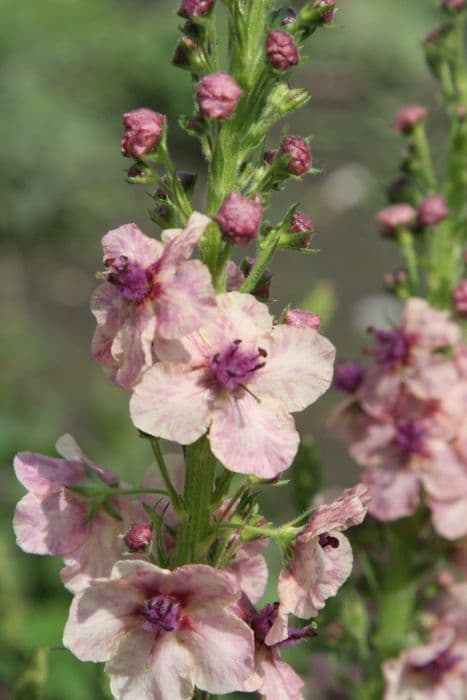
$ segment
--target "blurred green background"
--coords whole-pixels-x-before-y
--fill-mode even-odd
[[[151,459],[146,446],[137,438],[128,418],[126,393],[108,385],[99,368],[89,360],[93,322],[87,306],[101,262],[100,237],[109,229],[133,220],[149,233],[158,233],[146,214],[148,200],[143,188],[124,183],[125,168],[130,164],[119,156],[122,111],[145,105],[169,115],[170,142],[178,167],[187,170],[203,170],[197,144],[177,128],[176,115],[191,111],[190,76],[169,65],[177,34],[176,2],[140,0],[0,0],[0,139],[3,163],[0,176],[0,212],[1,405],[0,454],[2,487],[0,493],[0,700],[36,697],[28,679],[41,676],[43,659],[33,654],[38,647],[59,647],[69,600],[58,579],[59,561],[26,555],[16,549],[10,523],[14,505],[23,492],[13,476],[12,455],[21,449],[54,454],[54,442],[63,432],[71,432],[90,456],[136,482]],[[337,294],[336,312],[326,332],[336,344],[340,358],[357,355],[365,326],[390,312],[390,300],[383,296],[382,274],[399,262],[392,247],[378,238],[373,223],[374,211],[384,203],[384,188],[396,168],[402,145],[389,127],[394,111],[405,101],[420,101],[432,108],[431,127],[442,134],[443,114],[423,62],[420,41],[437,21],[436,4],[429,0],[341,0],[335,28],[317,33],[307,45],[308,62],[293,75],[294,84],[308,87],[313,101],[289,125],[292,133],[313,133],[314,163],[323,173],[291,187],[277,197],[274,210],[278,217],[293,199],[312,217],[317,231],[314,243],[322,252],[317,256],[281,255],[275,263],[273,295],[279,302],[297,304],[319,283]],[[77,663],[66,651],[51,651],[42,696],[47,700],[105,699],[99,668]],[[358,474],[325,421],[337,397],[329,395],[299,419],[302,430],[314,434],[323,459],[325,486],[353,484]],[[282,499],[267,498],[264,505],[277,522],[287,516]],[[197,196],[201,202],[202,177]]]

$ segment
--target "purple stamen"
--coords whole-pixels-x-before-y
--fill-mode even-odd
[[[241,347],[242,340],[237,339],[224,350],[213,355],[209,363],[209,367],[217,380],[221,385],[230,391],[234,390],[250,381],[254,373],[265,366],[263,359],[267,357],[267,351],[262,348],[257,348],[257,351],[243,350]]]
[[[272,604],[267,604],[251,621],[251,626],[255,636],[255,640],[259,643],[264,644],[267,636],[277,617],[279,605],[277,602]],[[286,639],[273,646],[279,648],[295,645],[305,638],[312,636],[316,636],[315,630],[309,626],[301,628],[288,628],[288,635]]]
[[[319,535],[319,542],[320,546],[324,549],[329,548],[329,547],[335,549],[339,547],[339,540],[335,537],[331,535],[327,532],[324,532]]]
[[[408,349],[408,344],[406,338],[400,330],[388,331],[371,327],[368,329],[375,341],[375,348],[374,352],[377,362],[389,366],[395,365],[406,360]]]
[[[143,618],[143,628],[147,631],[155,631],[159,630],[168,631],[178,630],[181,611],[181,606],[179,602],[170,596],[159,594],[145,601],[141,609],[141,614]]]
[[[424,672],[429,675],[433,683],[441,681],[442,677],[454,667],[457,665],[461,658],[450,653],[450,651],[446,650],[426,665],[422,666],[414,666],[412,667],[414,671]]]
[[[417,423],[414,419],[404,419],[406,420],[399,421],[396,426],[396,434],[394,440],[396,446],[405,456],[411,456],[421,452],[423,445],[424,431]]]
[[[118,261],[110,259],[105,262],[106,267],[111,268],[110,272],[108,273],[107,280],[118,288],[123,298],[128,302],[138,303],[144,300],[151,292],[152,275],[151,275],[137,263],[130,261],[126,256],[121,256]]]

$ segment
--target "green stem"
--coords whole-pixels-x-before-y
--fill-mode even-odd
[[[426,135],[424,124],[417,124],[413,131],[413,142],[416,148],[419,157],[422,170],[421,175],[427,188],[430,193],[437,193],[437,181],[432,161],[430,147]]]
[[[176,553],[175,558],[178,566],[189,563],[199,563],[206,560],[200,542],[205,538],[210,526],[212,491],[216,461],[210,450],[209,443],[206,437],[202,437],[196,442],[185,449],[185,483],[183,500],[185,505],[186,515],[181,524],[177,537]]]
[[[405,262],[407,267],[408,275],[408,282],[409,290],[411,295],[417,295],[419,288],[418,260],[415,248],[413,235],[408,229],[399,229],[397,232],[397,238]]]
[[[264,248],[257,258],[256,261],[247,278],[239,290],[242,292],[252,292],[260,281],[263,274],[272,260],[278,244],[280,236],[280,230],[270,232],[264,244]]]
[[[163,480],[167,490],[174,510],[178,515],[182,515],[184,512],[183,504],[180,496],[173,485],[161,450],[159,440],[156,438],[151,438],[151,446],[159,468]]]

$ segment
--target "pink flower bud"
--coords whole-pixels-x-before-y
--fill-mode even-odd
[[[147,108],[140,108],[123,114],[123,121],[126,131],[121,141],[121,152],[123,156],[132,157],[136,159],[140,158],[154,151],[158,144],[164,129],[164,116]]]
[[[242,92],[240,88],[232,77],[226,73],[218,72],[209,75],[203,78],[196,89],[196,96],[200,111],[203,116],[210,119],[227,119],[235,109]]]
[[[452,294],[452,299],[454,308],[457,314],[464,317],[467,317],[467,279],[463,279],[454,290]]]
[[[321,320],[320,316],[316,314],[298,309],[288,309],[284,317],[284,324],[296,327],[307,327],[316,330],[319,328]]]
[[[407,282],[408,276],[407,270],[404,268],[398,268],[390,272],[385,273],[384,278],[384,282],[386,286],[389,290],[393,290]]]
[[[195,52],[197,52],[199,48],[197,44],[188,36],[182,36],[176,46],[172,59],[173,65],[184,68],[191,66],[191,58]]]
[[[299,177],[308,172],[311,166],[311,155],[309,146],[306,140],[301,137],[295,136],[286,136],[283,140],[280,147],[280,153],[284,155],[290,155],[291,159],[287,166],[290,173]]]
[[[335,7],[336,3],[335,0],[318,0],[314,3],[313,7],[319,9],[329,7],[329,11],[322,15],[320,20],[322,23],[329,24],[333,21],[336,8]]]
[[[124,541],[127,548],[130,552],[137,552],[145,550],[149,545],[152,539],[152,530],[151,526],[145,523],[134,523],[128,530],[124,537]]]
[[[381,235],[390,237],[393,236],[398,228],[410,228],[414,223],[416,219],[416,211],[411,205],[405,204],[394,204],[383,209],[378,213],[376,218]]]
[[[264,154],[264,159],[268,164],[272,164],[278,153],[278,149],[273,149],[266,151]]]
[[[288,231],[290,233],[307,233],[311,234],[296,241],[295,245],[298,247],[305,248],[309,245],[312,239],[313,225],[311,220],[301,211],[296,211],[293,216]]]
[[[226,197],[214,219],[218,224],[224,236],[225,240],[232,244],[241,244],[245,245],[249,243],[257,237],[260,223],[262,216],[262,208],[259,202],[246,198],[237,192],[232,192]]]
[[[460,122],[464,122],[466,120],[467,116],[467,107],[463,105],[456,107],[456,115],[458,119]]]
[[[425,120],[427,115],[427,111],[424,107],[414,104],[408,105],[400,109],[397,113],[392,124],[393,129],[402,134],[410,134],[415,125]]]
[[[295,23],[297,18],[297,15],[296,11],[292,8],[287,8],[282,19],[280,24],[283,26],[289,26]]]
[[[199,17],[204,15],[208,13],[212,6],[215,0],[182,0],[181,5],[178,11],[178,15],[189,19]]]
[[[422,226],[435,226],[448,217],[449,211],[443,195],[433,195],[425,198],[419,205],[417,209],[417,217],[418,223]]]
[[[456,12],[460,12],[466,8],[466,0],[442,0],[442,8],[448,11]]]
[[[266,41],[266,51],[268,62],[275,68],[281,70],[286,70],[293,66],[298,64],[299,60],[298,50],[291,35],[288,32],[279,30],[271,30],[268,34]]]

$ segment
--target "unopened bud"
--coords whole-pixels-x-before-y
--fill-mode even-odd
[[[197,100],[201,114],[207,118],[215,120],[223,120],[229,117],[236,107],[242,93],[241,89],[233,78],[226,73],[218,72],[204,77],[198,85],[196,91]]]
[[[283,26],[289,26],[295,23],[297,18],[297,14],[295,10],[294,9],[289,7],[285,11],[284,15],[280,23]]]
[[[397,289],[397,288],[406,284],[408,279],[408,271],[404,268],[398,268],[394,270],[384,274],[384,283],[388,290],[392,291]]]
[[[398,228],[411,228],[415,222],[416,218],[416,211],[411,205],[405,204],[395,204],[381,210],[377,215],[376,219],[381,235],[388,237],[394,236]]]
[[[442,0],[442,8],[447,11],[456,13],[460,12],[466,8],[467,4],[467,0]]]
[[[205,15],[209,12],[211,8],[214,3],[214,0],[182,0],[181,5],[178,11],[178,15],[186,18],[191,19]]]
[[[415,125],[425,120],[427,116],[427,110],[422,106],[414,104],[407,105],[400,109],[396,114],[392,124],[393,129],[402,134],[410,134],[412,131]]]
[[[310,234],[305,236],[301,239],[295,240],[293,245],[298,247],[305,248],[309,245],[312,239],[313,227],[312,221],[301,211],[296,211],[291,220],[288,232],[293,234],[302,233],[306,233]]]
[[[150,183],[154,181],[154,175],[151,169],[143,163],[136,162],[130,167],[127,172],[127,181],[132,184],[146,184]]]
[[[449,214],[449,211],[445,200],[442,195],[432,195],[425,198],[419,205],[417,209],[417,223],[421,226],[433,227],[437,225],[447,218]]]
[[[273,149],[266,151],[264,154],[264,159],[268,164],[272,164],[276,157],[278,153],[278,149]]]
[[[458,315],[463,317],[467,317],[467,279],[463,279],[454,290],[452,294],[452,298],[453,304],[455,310]]]
[[[203,67],[203,62],[199,54],[199,47],[189,36],[183,36],[177,44],[172,59],[172,64],[180,68],[193,69],[193,71],[201,71]]]
[[[129,552],[138,552],[146,550],[152,539],[152,530],[151,526],[145,523],[133,523],[124,536],[124,542]]]
[[[138,159],[154,151],[158,144],[163,133],[165,120],[163,115],[146,108],[140,108],[123,114],[123,121],[126,131],[121,141],[121,151],[122,155]]]
[[[269,64],[279,70],[286,70],[299,63],[299,59],[298,50],[291,35],[288,32],[280,30],[271,30],[268,34],[266,41],[266,53]]]
[[[303,328],[310,328],[315,330],[319,329],[321,319],[319,315],[298,309],[288,309],[284,317],[284,323],[291,326]]]
[[[287,166],[289,172],[299,177],[308,172],[311,166],[311,155],[309,146],[306,140],[298,136],[286,136],[283,140],[280,147],[280,153],[283,155],[287,155],[291,156],[290,160]]]
[[[226,197],[214,219],[218,224],[221,231],[226,241],[232,244],[241,244],[245,245],[249,243],[257,237],[262,216],[262,209],[261,204],[257,201],[246,198],[238,192],[232,192]]]
[[[364,368],[357,362],[347,361],[341,363],[336,367],[333,382],[333,387],[341,392],[352,394],[356,392],[362,383],[364,376]]]
[[[313,7],[317,9],[323,9],[328,8],[328,11],[321,15],[320,21],[325,24],[329,24],[333,22],[334,16],[336,9],[336,4],[335,0],[318,0],[314,3]]]

